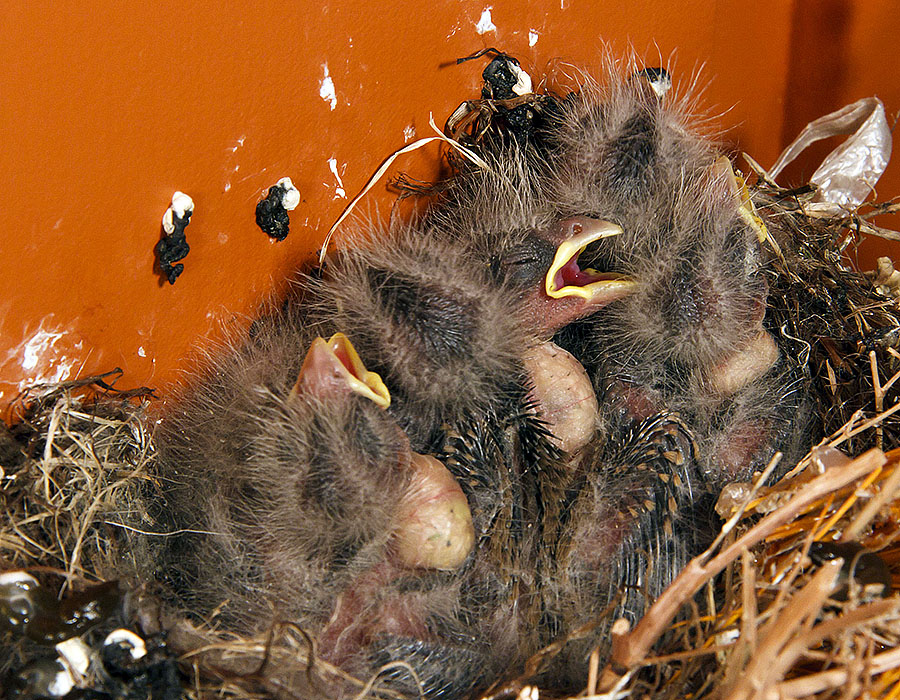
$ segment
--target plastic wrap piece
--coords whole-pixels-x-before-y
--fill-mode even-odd
[[[798,136],[782,153],[768,174],[771,179],[777,178],[781,171],[812,143],[832,136],[849,135],[848,139],[829,154],[815,171],[810,180],[818,189],[812,201],[814,210],[826,214],[855,209],[869,196],[889,162],[892,146],[892,138],[882,102],[877,97],[869,97],[858,101],[809,123]]]

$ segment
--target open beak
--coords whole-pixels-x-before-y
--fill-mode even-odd
[[[585,217],[573,217],[560,223],[565,230],[564,239],[558,247],[552,263],[545,277],[545,293],[554,300],[569,297],[579,297],[593,303],[606,303],[625,296],[636,288],[636,282],[624,276],[610,273],[603,273],[590,269],[579,269],[577,258],[591,242],[622,234],[622,229],[617,225],[607,221]]]
[[[347,390],[368,398],[382,408],[387,408],[390,404],[390,394],[379,375],[366,369],[358,354],[346,335],[337,332],[327,341],[320,337],[316,338],[311,345],[299,372],[297,380],[291,392],[292,396],[305,393],[309,393],[320,396]]]

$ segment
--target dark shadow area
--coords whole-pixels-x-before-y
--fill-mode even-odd
[[[810,121],[842,107],[847,79],[846,64],[853,11],[853,0],[824,0],[816,3],[797,2],[794,6],[791,34],[791,46],[785,96],[784,117],[781,138],[782,148],[789,144]],[[807,181],[823,158],[839,143],[841,139],[830,139],[814,144],[795,161],[789,165],[778,179],[783,184],[800,184]]]

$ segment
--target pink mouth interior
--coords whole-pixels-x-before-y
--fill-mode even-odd
[[[554,283],[557,290],[567,286],[572,286],[581,287],[604,279],[602,275],[590,274],[589,272],[581,270],[577,262],[577,256],[575,256],[559,269],[554,278]]]
[[[358,380],[362,381],[362,378],[356,369],[350,356],[345,347],[341,344],[337,344],[333,351],[336,358],[350,374],[353,377]]]

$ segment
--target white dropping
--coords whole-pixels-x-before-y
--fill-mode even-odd
[[[740,633],[738,629],[733,628],[722,631],[715,636],[716,645],[722,648],[722,651],[717,652],[717,657],[721,663],[726,663],[728,656],[725,650],[726,648],[734,645],[740,637]]]
[[[337,98],[334,83],[329,73],[329,70],[327,64],[322,64],[324,76],[320,84],[319,94],[322,99],[330,104],[330,109],[334,110],[337,103]]]
[[[46,686],[46,691],[49,696],[59,698],[64,696],[71,692],[75,686],[75,681],[71,673],[59,659],[49,661],[49,666],[52,666],[52,670],[45,667],[41,670],[47,670],[53,673],[53,678]]]
[[[8,361],[21,354],[21,366],[25,373],[24,378],[17,384],[20,392],[30,385],[47,382],[58,382],[68,378],[79,360],[63,354],[56,344],[68,333],[50,326],[52,315],[42,320],[39,328],[20,344],[18,348],[10,351],[7,356]],[[75,348],[80,350],[80,343],[74,343]]]
[[[37,580],[25,571],[9,571],[0,574],[0,588],[15,587],[25,591],[35,588],[39,585]]]
[[[129,630],[120,628],[110,632],[104,640],[103,646],[118,645],[127,647],[132,660],[137,660],[146,656],[147,652],[144,640],[139,636]]]
[[[496,26],[492,21],[492,16],[491,14],[492,6],[489,6],[484,9],[478,22],[476,25],[476,32],[480,35],[493,31],[496,31]]]
[[[140,357],[145,358],[146,356],[146,352],[143,346],[139,346],[137,350],[137,355]]]
[[[528,37],[529,43],[529,47],[534,47],[537,42],[539,38],[538,32],[534,30],[529,30]]]
[[[339,197],[346,198],[346,194],[342,180],[342,179],[338,171],[336,158],[328,158],[329,167],[338,184],[335,190],[335,198]]]
[[[58,340],[63,337],[64,333],[53,331],[45,331],[42,326],[23,346],[22,354],[23,358],[22,363],[22,369],[30,371],[36,368],[41,358],[50,351]]]
[[[532,93],[532,80],[529,74],[518,65],[510,60],[508,63],[509,67],[516,77],[518,82],[511,88],[515,94],[520,96]]]
[[[284,177],[277,182],[276,186],[281,188],[285,191],[282,196],[281,203],[285,210],[291,211],[297,207],[301,199],[299,190],[293,184],[289,177]]]
[[[174,216],[182,220],[187,212],[193,212],[194,208],[194,203],[190,196],[177,190],[173,195],[171,204],[162,217],[162,225],[166,234],[171,234],[175,231]]]
[[[90,664],[90,656],[91,650],[83,640],[79,637],[74,637],[54,645],[57,651],[63,664],[77,681],[86,675]]]
[[[657,97],[661,99],[668,93],[672,86],[672,79],[669,73],[664,71],[650,81],[650,85]]]

